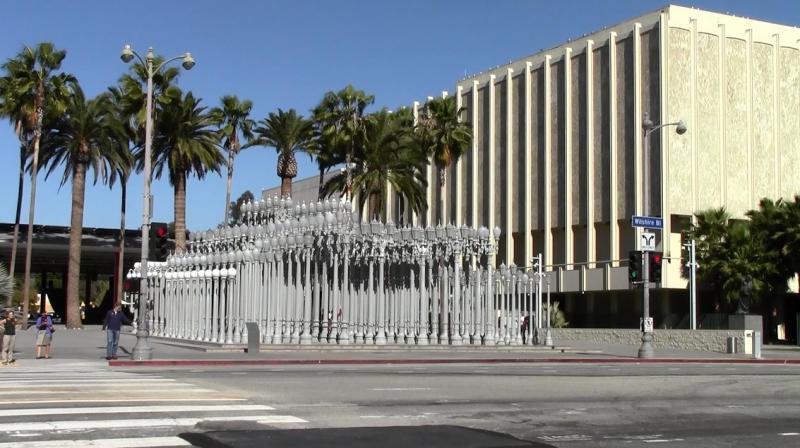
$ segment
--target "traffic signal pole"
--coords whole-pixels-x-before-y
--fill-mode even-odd
[[[649,268],[649,254],[643,250],[642,255],[643,308],[643,316],[641,324],[642,335],[641,338],[641,345],[638,352],[638,358],[654,358],[654,353],[652,343],[653,338],[652,329],[648,328],[648,324],[650,315],[649,308],[649,292],[650,287],[649,280],[650,275]],[[643,198],[642,202],[644,215],[649,216],[649,198],[650,194],[649,171],[649,132],[655,128],[645,112],[642,124],[643,132],[642,136],[643,158],[643,171],[642,188]],[[642,230],[647,232],[647,227]]]

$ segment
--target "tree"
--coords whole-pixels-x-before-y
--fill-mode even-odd
[[[81,89],[76,86],[71,96],[67,99],[65,113],[59,115],[48,125],[48,129],[42,140],[42,167],[47,169],[46,179],[58,168],[63,168],[61,185],[72,180],[72,205],[70,229],[66,300],[66,328],[80,328],[82,324],[80,315],[79,286],[86,174],[89,169],[93,170],[95,184],[99,176],[105,183],[113,174],[120,158],[116,137],[119,125],[110,114],[110,110],[106,103],[107,99],[104,95],[90,101],[86,99]]]
[[[29,302],[33,227],[35,212],[36,183],[38,171],[40,147],[45,109],[58,110],[63,109],[64,100],[69,94],[75,79],[72,75],[59,72],[62,62],[66,55],[65,51],[56,49],[52,43],[44,42],[34,48],[26,47],[14,58],[8,60],[2,67],[7,77],[12,80],[8,85],[12,86],[14,96],[25,105],[20,105],[21,110],[33,111],[35,119],[32,126],[33,131],[31,163],[31,186],[26,249],[25,272],[23,282],[23,314],[27,315]],[[23,323],[23,328],[27,328],[27,319]]]
[[[425,183],[423,169],[427,161],[426,153],[415,142],[410,120],[403,114],[395,114],[384,109],[366,117],[362,143],[351,159],[351,180],[352,190],[359,198],[358,204],[360,211],[367,205],[369,219],[380,219],[387,186],[391,185],[396,192],[409,200],[416,211],[424,207]],[[323,189],[324,196],[330,196],[336,193],[344,193],[347,189],[348,173],[340,173],[330,179]]]
[[[135,111],[126,108],[127,98],[119,87],[111,87],[106,94],[108,99],[106,103],[110,110],[110,116],[118,121],[117,132],[114,136],[120,156],[114,160],[114,172],[117,174],[109,179],[109,187],[113,186],[115,178],[119,180],[121,190],[120,213],[120,231],[118,239],[118,263],[116,276],[116,290],[115,305],[121,301],[124,281],[124,262],[126,218],[127,184],[133,169],[134,160],[131,146],[136,142],[136,118]]]
[[[255,197],[251,191],[247,190],[243,192],[235,202],[231,202],[229,206],[230,208],[230,212],[228,220],[226,225],[231,226],[235,225],[240,222],[241,216],[241,206],[245,203],[254,201]]]
[[[12,301],[14,292],[14,279],[6,268],[4,264],[0,263],[0,297],[5,297],[7,302],[10,305]]]
[[[451,164],[464,154],[471,145],[472,139],[471,128],[467,124],[460,121],[459,116],[463,113],[464,108],[458,108],[454,97],[432,99],[427,102],[425,108],[423,116],[419,121],[419,127],[422,139],[429,155],[433,160],[439,172],[440,186],[439,222],[442,223],[445,218],[446,171]]]
[[[281,198],[292,197],[292,180],[297,174],[297,162],[295,152],[300,151],[307,152],[313,135],[313,123],[292,109],[285,111],[278,109],[277,113],[271,112],[265,119],[261,120],[255,130],[257,137],[250,145],[269,146],[273,147],[278,151],[277,168],[277,174],[281,179]]]
[[[219,129],[223,147],[227,153],[227,177],[224,222],[229,221],[232,182],[235,157],[242,148],[242,144],[240,140],[240,135],[248,140],[252,140],[255,123],[249,116],[253,105],[249,100],[241,101],[235,96],[224,96],[221,100],[222,107],[211,109],[211,114]]]
[[[337,92],[330,91],[325,94],[319,105],[314,108],[313,113],[316,131],[315,143],[313,147],[316,153],[320,167],[320,193],[322,193],[322,183],[324,171],[337,164],[344,162],[346,179],[343,195],[350,196],[352,186],[352,179],[350,171],[353,156],[358,151],[363,139],[365,123],[365,111],[368,106],[374,103],[374,97],[349,85]]]
[[[0,116],[9,119],[13,126],[19,142],[19,174],[15,220],[13,229],[12,248],[9,273],[10,277],[14,279],[18,243],[19,227],[24,187],[25,165],[29,155],[29,143],[34,114],[29,108],[31,104],[24,101],[14,87],[12,78],[5,76],[0,79]],[[6,300],[6,306],[11,306],[12,295],[7,295]]]
[[[163,107],[155,127],[152,149],[153,175],[159,179],[166,170],[174,190],[174,212],[176,253],[185,250],[186,228],[185,208],[186,204],[186,178],[192,175],[202,180],[208,172],[214,172],[219,174],[224,158],[216,145],[219,140],[218,133],[213,128],[213,119],[191,92],[184,94],[177,88],[170,95],[170,100]],[[144,149],[140,147],[137,150],[137,169],[143,169]]]

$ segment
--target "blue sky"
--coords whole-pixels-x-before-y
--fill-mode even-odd
[[[190,50],[198,62],[194,69],[181,75],[179,85],[196,93],[210,108],[217,105],[222,95],[231,94],[254,101],[253,116],[260,119],[278,108],[294,108],[306,115],[327,90],[337,90],[350,83],[376,96],[376,107],[396,108],[445,90],[452,91],[458,78],[496,66],[664,6],[665,2],[645,0],[525,1],[444,0],[360,1],[355,0],[223,1],[200,0],[190,1],[139,0],[134,2],[30,0],[5,8],[0,33],[0,61],[14,56],[23,46],[49,40],[68,52],[63,69],[76,75],[88,96],[105,91],[127,68],[118,57],[123,44],[129,43],[143,54],[152,45],[158,54],[170,57]],[[224,176],[211,175],[203,181],[189,180],[187,192],[187,225],[195,231],[214,226],[222,220],[225,192]],[[684,5],[796,26],[800,24],[800,4],[795,0],[762,0],[758,1],[698,1]],[[248,189],[257,194],[264,188],[280,184],[275,172],[275,151],[269,147],[244,150],[237,160],[232,197]],[[0,222],[13,222],[17,187],[17,144],[10,125],[4,122],[0,127]],[[69,226],[71,185],[59,187],[60,173],[38,183],[36,223]],[[92,227],[119,227],[119,187],[87,186],[84,225]],[[154,221],[172,221],[172,190],[166,179],[154,181]],[[141,225],[142,176],[134,176],[128,186],[128,229]],[[316,168],[309,158],[301,155],[299,178],[315,175]],[[22,222],[26,224],[29,181],[26,185]]]

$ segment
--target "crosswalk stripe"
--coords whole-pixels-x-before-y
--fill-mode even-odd
[[[272,407],[263,405],[161,405],[159,406],[116,406],[92,407],[48,408],[14,409],[0,410],[0,417],[5,417],[39,415],[62,415],[85,414],[142,413],[183,412],[202,412],[225,411],[266,411],[275,410]]]
[[[92,447],[115,448],[139,448],[160,447],[191,446],[190,443],[178,437],[143,437],[141,438],[127,438],[84,440],[65,440],[43,441],[20,441],[5,443],[0,443],[0,448],[69,448]]]
[[[179,398],[166,397],[161,398],[106,398],[84,399],[77,398],[73,399],[53,400],[6,400],[0,399],[0,405],[21,404],[64,404],[87,403],[107,403],[105,402],[122,403],[151,402],[212,402],[235,401],[246,401],[246,398],[238,397],[193,398],[177,397]]]
[[[15,387],[45,384],[45,385],[66,384],[92,384],[119,383],[125,380],[115,379],[107,379],[52,379],[30,380],[2,381],[4,382],[0,384],[0,389],[5,388],[15,388]],[[174,384],[176,380],[165,378],[146,378],[138,379],[137,377],[136,382],[149,383],[153,383]]]
[[[168,426],[193,426],[201,422],[250,421],[266,424],[291,423],[307,423],[307,421],[293,416],[283,415],[259,415],[255,416],[234,416],[212,417],[184,418],[138,419],[114,420],[76,421],[30,422],[0,424],[0,432],[27,431],[87,430],[92,429],[126,428]]]
[[[93,390],[74,390],[77,388],[72,388],[73,390],[44,390],[22,391],[5,391],[1,393],[4,395],[26,395],[37,394],[41,395],[46,394],[97,394],[97,388],[93,388]],[[201,388],[195,388],[195,386],[187,385],[182,385],[179,391],[174,391],[183,393],[190,392],[200,392],[205,393],[214,392],[213,390]],[[116,386],[110,390],[105,391],[107,394],[119,388]],[[63,387],[60,389],[70,389],[67,387]]]

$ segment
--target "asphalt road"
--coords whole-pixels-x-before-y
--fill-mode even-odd
[[[800,366],[752,365],[656,365],[597,365],[554,364],[494,365],[417,365],[295,366],[247,368],[135,369],[213,390],[223,395],[233,394],[247,397],[251,403],[272,406],[309,422],[296,425],[291,435],[303,436],[307,446],[313,446],[311,435],[322,437],[332,446],[348,443],[350,447],[373,446],[336,437],[356,437],[354,431],[324,431],[330,428],[362,428],[374,438],[382,438],[388,442],[401,440],[394,430],[375,427],[443,425],[449,432],[453,426],[492,431],[533,443],[526,446],[585,447],[635,447],[656,445],[664,447],[800,447]],[[252,433],[259,428],[220,426],[211,435],[233,446],[244,446],[256,439],[282,440],[286,434]],[[462,446],[455,435],[436,446]],[[489,445],[484,446],[524,446],[511,444]]]

